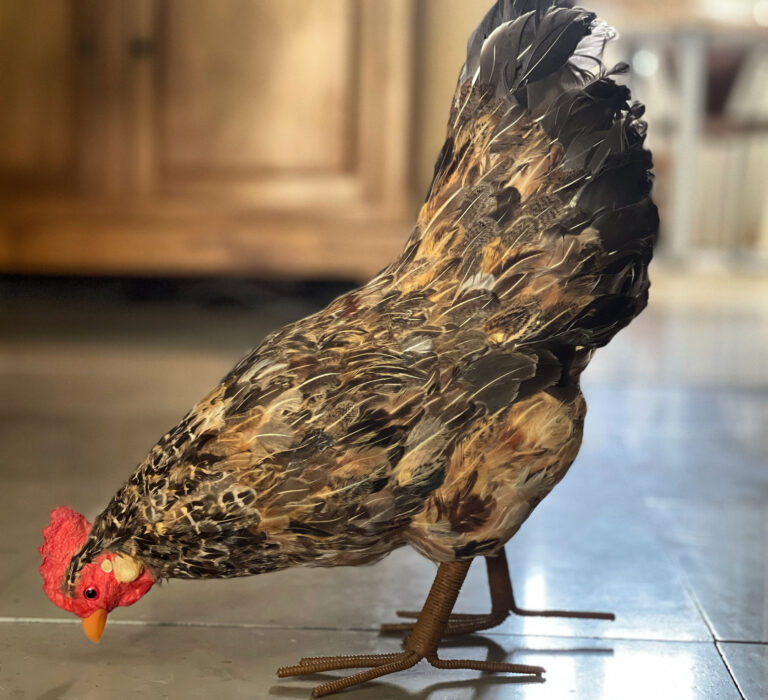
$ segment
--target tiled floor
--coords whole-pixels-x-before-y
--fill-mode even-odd
[[[530,607],[564,607],[615,611],[616,623],[513,618],[491,632],[447,644],[443,656],[501,659],[546,666],[546,682],[530,684],[468,672],[439,672],[423,666],[347,693],[348,699],[651,698],[763,698],[768,696],[768,299],[764,280],[683,279],[662,269],[652,309],[596,358],[585,383],[590,408],[584,449],[570,474],[507,547],[519,601]],[[375,631],[399,608],[420,606],[435,568],[410,550],[400,550],[376,566],[356,569],[299,570],[234,581],[167,583],[131,608],[115,610],[99,647],[86,640],[75,619],[52,606],[41,592],[36,549],[49,509],[64,502],[94,516],[157,438],[265,331],[310,309],[300,301],[236,310],[165,307],[146,303],[117,308],[106,302],[52,306],[41,300],[8,302],[0,314],[0,697],[41,698],[306,698],[320,678],[277,680],[273,670],[304,655],[397,650],[399,641]],[[475,565],[457,606],[462,611],[484,611],[489,604],[483,567]]]

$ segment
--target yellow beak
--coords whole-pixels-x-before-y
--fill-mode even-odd
[[[82,619],[82,623],[85,634],[93,643],[98,643],[102,635],[107,619],[107,611],[103,609],[99,609],[86,618]]]

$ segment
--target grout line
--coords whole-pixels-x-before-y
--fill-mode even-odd
[[[699,613],[711,636],[714,647],[716,652],[733,683],[735,688],[739,694],[741,700],[747,700],[745,695],[742,690],[730,665],[727,661],[724,655],[710,620],[696,594],[686,574],[681,577],[684,586],[694,605]]]
[[[639,392],[650,394],[688,393],[693,394],[705,393],[747,395],[761,396],[768,393],[768,384],[759,384],[755,381],[741,384],[730,384],[723,380],[709,378],[704,380],[684,382],[668,382],[663,376],[651,378],[643,377],[624,382],[614,379],[605,379],[594,376],[589,378],[589,388],[599,390],[612,390],[620,393]]]
[[[526,633],[510,633],[486,631],[482,636],[495,637],[493,636],[508,637],[517,637],[521,638],[530,637],[543,637],[555,639],[580,639],[601,641],[624,642],[635,642],[665,644],[689,644],[693,645],[708,644],[710,640],[682,639],[668,639],[649,637],[600,636],[587,634],[583,635],[532,634]]]
[[[661,542],[663,546],[664,553],[678,571],[678,576],[683,587],[700,616],[710,635],[713,646],[741,699],[742,700],[747,700],[733,671],[726,659],[720,646],[721,641],[719,640],[709,617],[699,599],[685,569],[681,564],[680,558],[662,537]]]
[[[162,627],[197,628],[228,629],[257,629],[280,630],[335,631],[371,631],[367,629],[349,628],[345,629],[319,626],[315,627],[307,626],[301,626],[295,627],[254,623],[222,623],[198,621],[159,621],[137,620],[109,620],[109,626]],[[0,624],[42,624],[75,625],[80,623],[79,619],[25,617],[0,617]]]
[[[368,628],[316,626],[298,626],[272,625],[256,623],[222,623],[198,621],[175,621],[111,620],[107,623],[111,626],[160,627],[260,630],[347,632],[369,633],[379,635],[379,628]],[[587,640],[611,642],[631,642],[666,644],[708,644],[710,640],[673,639],[609,636],[540,634],[493,632],[486,632],[479,636],[523,639],[528,638],[540,638],[564,640]],[[79,619],[24,617],[0,617],[0,624],[49,624],[76,625],[80,623]]]
[[[715,641],[714,645],[719,657],[724,665],[730,676],[742,700],[746,700],[746,696],[742,690],[740,686],[730,665],[725,657],[722,649],[719,642]]]

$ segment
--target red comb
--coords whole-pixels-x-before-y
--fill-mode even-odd
[[[63,506],[53,510],[50,515],[50,523],[43,531],[43,544],[38,548],[42,561],[39,571],[44,581],[44,590],[53,603],[58,606],[71,611],[70,599],[61,590],[67,568],[72,557],[83,545],[91,529],[91,525],[86,518],[69,507]]]

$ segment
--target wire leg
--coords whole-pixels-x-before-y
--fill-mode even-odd
[[[441,660],[437,654],[438,645],[445,633],[451,613],[469,568],[469,562],[452,562],[440,565],[428,597],[406,642],[404,652],[393,654],[345,656],[308,657],[302,659],[299,664],[278,669],[278,677],[298,676],[351,668],[369,668],[363,672],[318,686],[314,690],[314,697],[322,697],[385,675],[408,669],[425,659],[438,669],[463,669],[520,674],[538,681],[544,671],[542,667],[497,662],[468,660]]]
[[[506,620],[510,613],[525,617],[543,617],[606,620],[611,621],[616,619],[614,613],[553,610],[529,610],[518,607],[514,595],[504,548],[495,557],[486,557],[486,561],[491,599],[491,612],[487,614],[470,615],[462,614],[451,614],[443,636],[460,636],[494,628]],[[402,633],[414,630],[414,623],[396,623],[381,625],[381,633]],[[402,618],[416,619],[420,613],[409,611],[398,611],[397,615]]]

